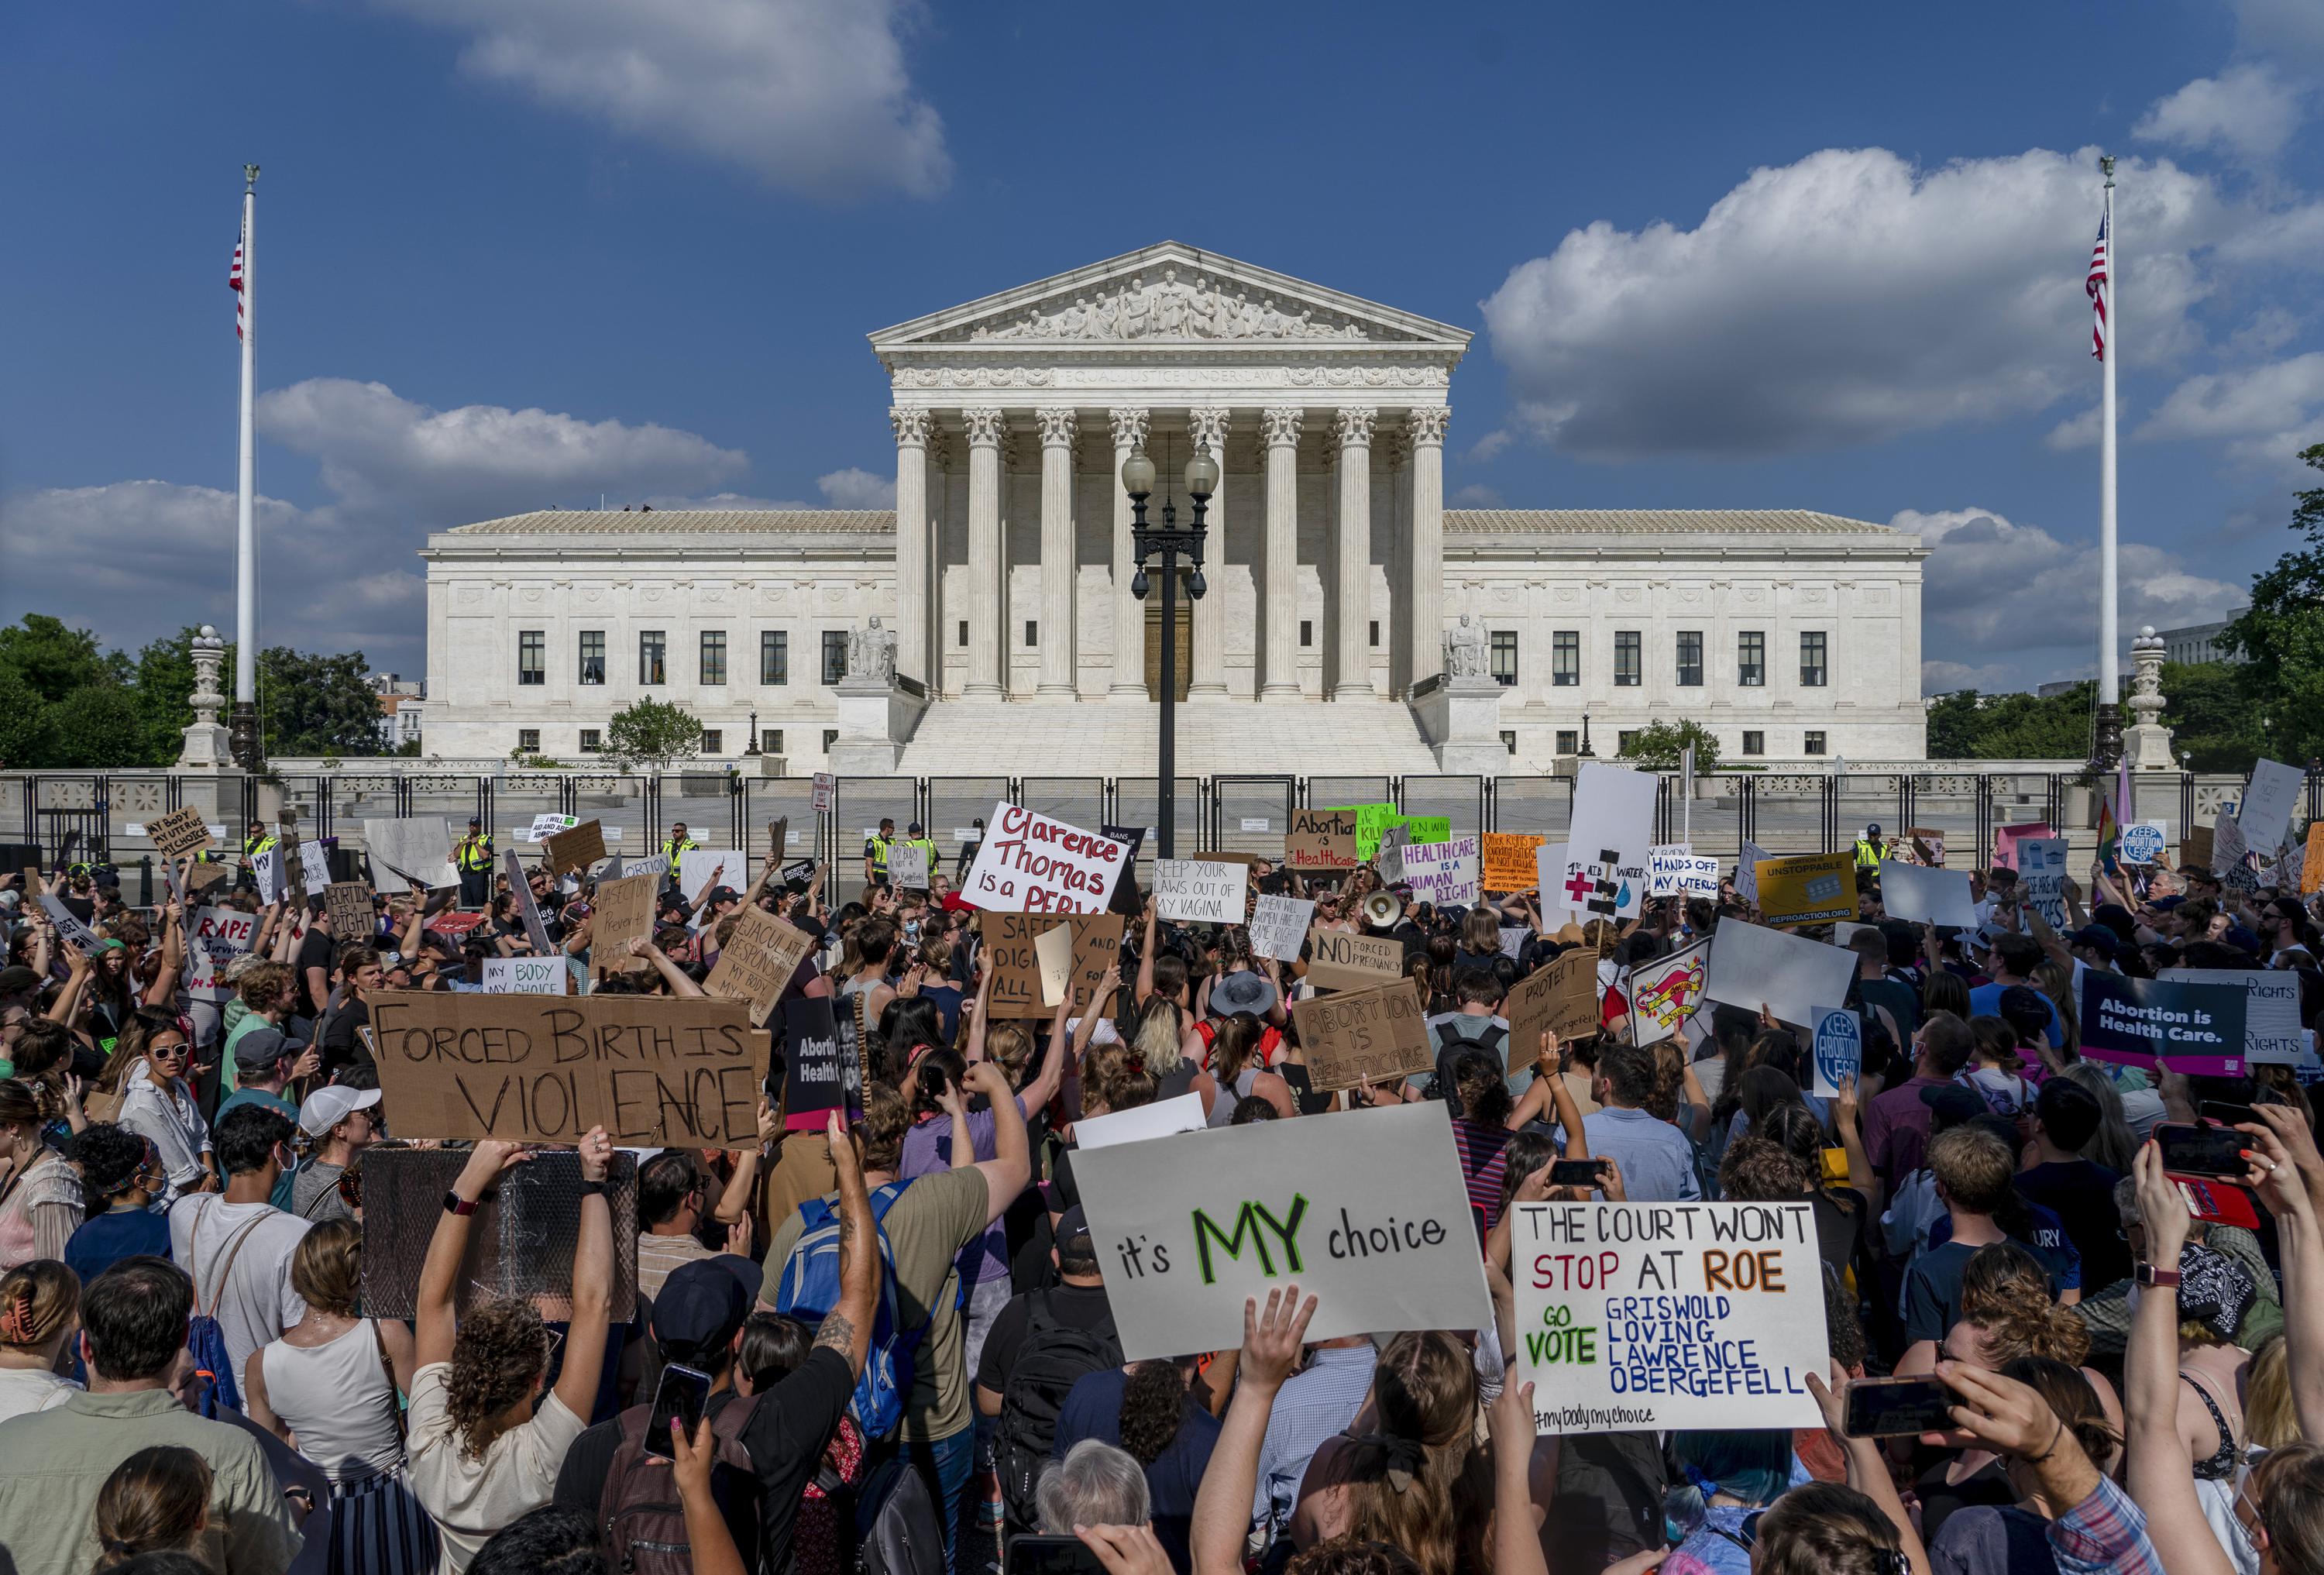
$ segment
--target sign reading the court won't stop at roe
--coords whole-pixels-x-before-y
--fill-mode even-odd
[[[1795,1203],[1520,1203],[1511,1210],[1515,1322],[1521,1376],[1536,1384],[1536,1426],[1542,1434],[1683,1429],[1793,1428],[1821,1425],[1821,1414],[1805,1382],[1808,1373],[1825,1374],[1829,1359],[1821,1275],[1812,1212],[1805,1201]]]
[[[607,995],[571,998],[396,991],[371,997],[371,1020],[381,1084],[399,1137],[464,1140],[488,1138],[569,1144],[600,1125],[622,1145],[739,1147],[753,1143],[766,1039],[752,1030],[746,1002]]]

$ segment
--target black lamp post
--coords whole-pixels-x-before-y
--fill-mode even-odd
[[[1133,552],[1138,566],[1131,584],[1132,595],[1143,602],[1149,591],[1147,561],[1158,552],[1162,575],[1162,620],[1160,723],[1158,751],[1157,826],[1159,858],[1175,857],[1175,720],[1176,585],[1179,554],[1185,553],[1191,566],[1187,586],[1190,598],[1200,599],[1206,591],[1202,567],[1207,503],[1220,480],[1219,466],[1204,449],[1197,446],[1184,474],[1194,513],[1191,529],[1178,529],[1174,504],[1165,503],[1161,526],[1148,527],[1145,504],[1154,487],[1157,471],[1142,447],[1134,449],[1122,466],[1121,482],[1133,504]]]

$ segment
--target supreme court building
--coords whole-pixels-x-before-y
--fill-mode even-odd
[[[905,775],[1151,773],[1162,640],[1176,641],[1182,772],[1480,769],[1481,739],[1505,772],[1545,769],[1589,735],[1598,755],[1654,719],[1704,723],[1731,760],[1922,759],[1920,540],[1876,524],[1806,511],[1450,510],[1443,502],[1452,379],[1471,337],[1464,329],[1170,242],[879,330],[870,341],[890,378],[897,502],[894,511],[546,511],[449,529],[429,538],[428,754],[446,759],[503,759],[516,747],[586,766],[611,714],[647,695],[679,704],[702,722],[708,757],[779,756],[794,772],[864,769],[865,750]],[[1142,445],[1160,475],[1149,508],[1192,518],[1180,475],[1198,447],[1223,474],[1208,511],[1207,593],[1164,631],[1158,597],[1132,594],[1131,507],[1118,481],[1122,460]]]

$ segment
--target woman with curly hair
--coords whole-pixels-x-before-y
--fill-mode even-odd
[[[1485,1567],[1482,1536],[1493,1488],[1483,1451],[1475,1448],[1479,1410],[1475,1375],[1468,1349],[1443,1331],[1397,1333],[1380,1350],[1370,1400],[1349,1432],[1326,1441],[1314,1456],[1290,1526],[1293,1541],[1303,1550],[1342,1536],[1388,1543],[1409,1552],[1424,1575],[1453,1575],[1456,1570]]]
[[[603,1184],[614,1150],[603,1127],[586,1134],[578,1147],[583,1192],[570,1294],[570,1318],[556,1386],[538,1405],[552,1355],[551,1333],[530,1301],[487,1299],[460,1320],[455,1313],[454,1294],[475,1206],[508,1169],[531,1157],[515,1143],[477,1143],[447,1197],[425,1257],[417,1294],[415,1373],[411,1384],[407,1443],[410,1488],[440,1529],[443,1570],[459,1575],[493,1534],[552,1498],[558,1468],[594,1411],[607,1338],[613,1259],[611,1217]]]

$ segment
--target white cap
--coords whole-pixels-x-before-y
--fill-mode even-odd
[[[334,1083],[318,1089],[303,1101],[299,1117],[300,1127],[309,1138],[323,1138],[353,1110],[376,1106],[381,1099],[381,1090],[357,1090]]]

